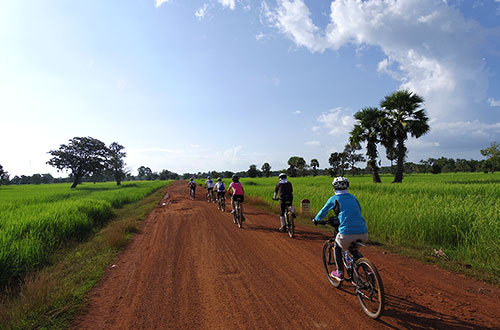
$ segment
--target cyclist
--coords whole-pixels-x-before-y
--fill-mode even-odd
[[[196,182],[195,182],[193,177],[191,177],[189,182],[188,185],[190,189],[190,197],[191,195],[191,190],[193,193],[192,195],[194,199],[196,187]]]
[[[207,176],[207,181],[206,179],[205,184],[207,188],[207,193],[208,195],[213,197],[214,183],[210,176]]]
[[[214,188],[217,193],[217,202],[220,198],[224,198],[225,190],[225,186],[223,182],[221,177],[220,177],[218,178],[217,179],[217,183],[216,183]]]
[[[368,240],[368,231],[365,220],[361,213],[361,207],[356,197],[348,192],[349,182],[347,178],[343,177],[336,177],[332,183],[334,189],[335,195],[329,198],[325,205],[318,213],[313,220],[313,222],[319,221],[325,217],[329,211],[333,209],[340,222],[338,233],[335,239],[335,259],[337,270],[332,272],[331,276],[341,280],[343,279],[343,272],[344,268],[342,260],[342,249],[347,250],[351,242],[359,239],[363,241]]]
[[[277,200],[277,195],[279,192],[280,206],[280,218],[281,226],[278,230],[282,232],[286,230],[286,226],[284,218],[287,206],[286,207],[286,202],[293,203],[293,191],[292,184],[288,181],[287,176],[284,172],[279,175],[279,181],[276,185],[275,191],[274,193],[273,200]],[[295,215],[293,205],[291,205],[292,215],[295,219]]]
[[[232,176],[232,181],[233,181],[229,186],[227,191],[230,195],[231,193],[231,189],[233,190],[232,197],[231,201],[232,209],[231,213],[234,213],[235,207],[234,201],[237,200],[241,201],[240,202],[240,206],[241,214],[242,221],[245,221],[244,212],[243,212],[244,190],[241,182],[239,182],[239,178],[236,174]]]

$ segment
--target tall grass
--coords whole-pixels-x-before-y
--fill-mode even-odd
[[[429,174],[407,175],[402,184],[391,184],[392,177],[382,177],[383,183],[375,184],[371,182],[371,177],[365,176],[350,177],[350,192],[358,198],[372,239],[400,246],[434,248],[443,248],[454,259],[489,271],[500,276],[500,199],[500,174],[468,173],[435,175]],[[311,201],[311,209],[313,213],[318,212],[333,193],[330,177],[307,177],[305,178],[290,178],[294,189],[294,205],[299,208],[299,201],[306,198]],[[253,179],[247,178],[242,180],[246,194],[259,197],[271,202],[277,178],[263,178]]]
[[[102,226],[113,214],[113,209],[121,206],[127,203],[139,200],[166,185],[166,182],[143,182],[125,183],[120,186],[110,183],[86,184],[70,190],[67,184],[35,185],[17,186],[0,186],[0,286],[4,286],[10,282],[15,281],[17,277],[36,268],[46,262],[51,253],[59,246],[68,240],[84,238],[96,228]]]

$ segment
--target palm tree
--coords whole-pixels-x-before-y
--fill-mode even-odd
[[[381,126],[381,122],[385,114],[379,109],[371,107],[366,107],[356,113],[354,117],[358,122],[350,133],[350,143],[354,145],[358,145],[362,142],[367,142],[367,150],[366,154],[368,158],[367,165],[371,169],[372,173],[373,182],[380,183],[381,181],[379,174],[379,168],[377,165],[377,157],[378,153],[376,144],[380,142]]]
[[[381,104],[382,109],[385,114],[385,118],[382,122],[382,142],[386,147],[395,148],[396,158],[396,171],[393,183],[400,183],[403,179],[404,163],[407,153],[407,149],[404,145],[409,133],[412,137],[418,138],[427,133],[430,129],[427,116],[424,109],[419,108],[424,101],[422,97],[408,90],[399,90],[385,97]]]

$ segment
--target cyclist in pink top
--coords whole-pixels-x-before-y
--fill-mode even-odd
[[[228,191],[227,189],[228,194],[231,194],[231,189],[233,190],[232,197],[231,201],[232,209],[231,213],[234,213],[235,206],[234,203],[235,199],[240,201],[241,215],[243,222],[245,219],[243,209],[244,194],[244,190],[242,185],[239,181],[239,177],[237,175],[233,175],[232,177],[232,181],[233,181],[229,186]]]

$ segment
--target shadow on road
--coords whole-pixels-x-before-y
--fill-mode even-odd
[[[485,327],[474,323],[473,318],[469,321],[465,321],[454,316],[438,312],[427,307],[406,299],[392,295],[386,294],[386,306],[383,316],[377,321],[388,327],[394,329],[412,329],[425,330],[430,328],[437,329],[470,330],[474,329],[493,330],[498,328]],[[397,327],[384,322],[384,318],[393,318],[397,323]]]

